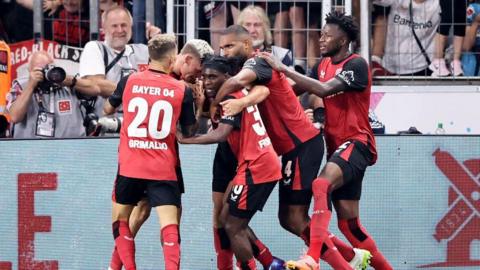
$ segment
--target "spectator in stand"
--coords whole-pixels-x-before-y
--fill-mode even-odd
[[[206,19],[208,22],[210,37],[210,43],[215,52],[219,52],[220,49],[219,44],[220,35],[218,34],[221,32],[228,26],[233,24],[237,24],[237,19],[241,10],[249,5],[258,4],[264,6],[264,1],[257,1],[253,0],[247,1],[216,1],[204,0],[199,2],[199,6],[201,11],[203,11],[203,14],[200,13],[201,19]],[[205,24],[204,20],[200,20],[201,23]]]
[[[291,50],[276,46],[272,46],[272,36],[270,28],[270,22],[264,10],[260,6],[256,6],[250,5],[242,10],[237,18],[237,23],[245,28],[246,28],[253,40],[253,46],[255,50],[266,51],[271,51],[273,55],[283,62],[286,66],[293,66],[293,56]]]
[[[463,44],[463,48],[464,52],[462,56],[462,64],[465,77],[466,76],[479,76],[479,67],[480,59],[479,55],[480,51],[480,27],[479,29],[480,21],[480,3],[471,3],[467,9],[467,23],[466,32]]]
[[[377,0],[373,3],[383,6],[390,6],[390,13],[388,17],[388,23],[387,36],[383,61],[383,66],[389,72],[396,75],[417,76],[422,76],[429,75],[433,72],[428,68],[434,49],[434,39],[440,20],[440,8],[438,0]],[[412,15],[410,15],[410,8],[411,6]],[[411,19],[413,14],[413,20]]]
[[[372,34],[372,54],[371,58],[372,76],[388,75],[388,72],[383,68],[382,64],[382,60],[384,53],[387,34],[388,20],[388,15],[390,11],[390,7],[384,7],[376,5],[373,5],[372,18],[373,25]]]
[[[436,77],[453,75],[454,76],[459,76],[463,75],[463,72],[460,59],[461,57],[463,40],[465,35],[465,30],[466,20],[465,16],[466,10],[466,0],[440,0],[441,14],[441,19],[435,39],[435,49],[434,58],[429,67],[433,72],[432,75]],[[447,67],[444,55],[446,45],[450,30],[453,24],[454,35],[453,46],[454,51],[453,55],[453,59],[450,63],[450,71]]]
[[[80,103],[77,97],[77,91],[82,94],[91,95],[97,95],[99,91],[99,87],[87,80],[79,78],[78,74],[74,76],[67,76],[60,84],[56,84],[46,81],[44,68],[54,63],[53,59],[49,54],[44,51],[39,51],[32,54],[29,60],[29,69],[30,73],[28,78],[18,78],[13,81],[10,92],[7,97],[8,102],[7,109],[11,117],[13,125],[13,138],[67,138],[85,136],[85,130],[83,124],[83,120]]]
[[[33,37],[33,0],[18,0],[14,1],[10,1],[9,3],[2,3],[0,6],[0,14],[2,22],[7,34],[6,40],[10,43],[14,43],[32,39]]]
[[[113,0],[99,0],[99,16],[100,14],[99,27],[100,31],[99,36],[99,40],[104,40],[104,32],[102,26],[102,21],[101,19],[102,15],[105,11],[110,9],[118,5],[117,1]]]
[[[294,54],[294,65],[297,70],[305,74],[305,71],[307,67],[305,57],[306,59],[306,31],[305,33],[306,23],[305,12],[307,7],[305,3],[300,3],[285,1],[286,2],[272,3],[268,3],[268,11],[275,15],[274,28],[274,44],[280,47],[288,48],[288,35],[286,35],[284,29],[287,29],[290,21],[291,28],[293,28],[291,41]]]
[[[100,97],[93,100],[93,106],[98,117],[103,114],[104,98],[109,97],[114,91],[121,78],[135,71],[139,71],[140,67],[148,64],[149,55],[147,46],[144,44],[127,44],[132,36],[132,25],[133,21],[130,12],[124,7],[117,5],[108,10],[103,13],[102,18],[103,31],[105,35],[105,41],[91,41],[86,44],[80,58],[79,71],[81,77],[91,80],[100,87]],[[159,33],[161,29],[147,24],[146,28],[146,32],[149,38]]]
[[[89,40],[89,32],[88,0],[64,0],[58,1],[52,1],[52,6],[44,5],[44,9],[48,11],[52,15],[45,20],[51,20],[51,27],[45,27],[45,33],[44,35],[45,39],[53,40],[63,44],[78,47],[83,47]],[[61,5],[57,10],[57,6],[61,1]]]

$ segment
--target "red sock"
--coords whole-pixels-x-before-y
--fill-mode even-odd
[[[121,269],[123,265],[117,250],[115,246],[113,251],[110,264],[110,268],[113,270],[121,270]]]
[[[310,227],[311,227],[310,234],[310,245],[307,254],[317,261],[318,261],[320,256],[322,245],[325,240],[328,236],[328,227],[330,220],[331,216],[331,212],[328,207],[328,193],[330,185],[329,180],[322,178],[318,178],[313,181],[312,188],[314,195],[314,210],[311,218]]]
[[[352,268],[342,255],[340,253],[333,243],[329,237],[327,237],[324,243],[322,252],[321,259],[327,262],[333,269],[338,270],[352,270]]]
[[[233,252],[230,246],[230,241],[226,232],[224,228],[213,228],[214,236],[214,245],[216,253],[217,259],[217,270],[233,270]]]
[[[307,247],[310,245],[310,222],[303,231],[300,236],[300,237],[304,242]]]
[[[241,269],[239,270],[256,270],[256,263],[254,258],[252,258],[247,261],[248,262],[237,262],[237,266]]]
[[[337,237],[332,233],[330,233],[329,236],[330,239],[337,248],[340,253],[346,261],[350,261],[354,258],[355,254],[353,247],[343,241]]]
[[[165,265],[165,270],[176,270],[180,269],[180,247],[179,232],[179,228],[177,224],[171,224],[164,227],[161,231],[161,241],[163,249]]]
[[[258,239],[257,238],[253,244],[252,242],[252,246],[254,257],[261,263],[264,268],[268,268],[272,263],[273,261],[273,257],[269,249]]]
[[[129,228],[128,222],[124,221],[117,221],[112,224],[113,233],[115,241],[115,245],[122,262],[124,265],[126,270],[136,270],[135,257],[135,245],[134,240]]]
[[[367,232],[360,222],[358,218],[347,220],[339,220],[338,223],[339,228],[353,246],[358,248],[365,249],[371,252],[372,256],[370,265],[377,270],[393,270],[392,266],[388,262],[383,255],[378,249],[373,239]]]

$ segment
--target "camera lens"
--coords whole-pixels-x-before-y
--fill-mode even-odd
[[[64,69],[60,67],[49,67],[45,72],[45,76],[46,80],[51,82],[59,84],[63,82],[64,81],[66,77],[66,73]]]

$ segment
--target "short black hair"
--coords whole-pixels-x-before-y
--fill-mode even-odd
[[[250,36],[248,30],[242,26],[240,25],[231,25],[221,32],[221,34],[222,36],[231,34],[235,34],[236,36],[240,36],[245,35],[249,37]]]
[[[223,73],[226,73],[232,76],[237,75],[235,74],[239,72],[239,67],[241,67],[240,63],[237,58],[233,57],[232,58],[228,58],[221,56],[214,55],[206,57],[202,64],[202,68],[204,69],[209,68],[219,71]]]
[[[358,25],[352,16],[346,15],[345,13],[338,11],[332,11],[331,13],[327,14],[326,19],[326,24],[335,24],[339,26],[347,35],[351,42],[355,42],[358,41],[359,31],[359,27]]]

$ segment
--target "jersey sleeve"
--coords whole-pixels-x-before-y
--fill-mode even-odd
[[[105,66],[103,58],[103,54],[101,50],[97,41],[89,41],[85,46],[81,54],[79,64],[79,73],[81,77],[92,75],[105,75]]]
[[[193,91],[190,87],[186,87],[184,97],[183,99],[181,112],[179,120],[181,125],[183,126],[187,126],[192,125],[196,123],[195,110]]]
[[[222,114],[222,116],[220,120],[220,123],[222,123],[230,125],[234,127],[234,129],[239,129],[241,124],[241,116],[242,112],[239,113],[233,116],[227,116]],[[235,99],[235,97],[228,95],[230,96],[226,96],[222,101],[224,101],[230,99]]]
[[[369,81],[368,71],[369,69],[368,65],[364,59],[360,57],[356,57],[349,60],[344,64],[343,69],[340,73],[334,77],[340,80],[345,86],[347,91],[361,91],[365,90],[368,85]]]
[[[130,75],[127,76],[123,77],[122,77],[120,81],[118,83],[116,88],[114,92],[108,99],[109,102],[112,107],[116,108],[122,104],[122,100],[125,87],[127,82]]]
[[[271,80],[273,75],[273,70],[269,64],[263,59],[258,57],[254,57],[249,59],[244,63],[243,68],[244,69],[250,69],[255,72],[255,73],[257,77],[256,83],[259,84],[264,85],[268,84]]]

